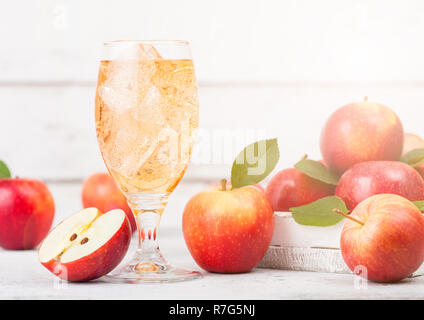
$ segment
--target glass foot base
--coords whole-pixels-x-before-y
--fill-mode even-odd
[[[162,213],[165,207],[169,194],[149,194],[127,194],[128,202],[136,218],[139,240],[138,248],[135,252],[134,257],[126,264],[120,267],[103,277],[101,281],[120,283],[143,283],[172,282],[196,279],[201,277],[201,273],[196,271],[192,271],[170,265],[160,252],[157,240],[157,231]]]
[[[102,280],[113,283],[147,283],[170,282],[184,281],[188,280],[197,279],[202,277],[200,272],[187,270],[185,269],[169,265],[158,265],[148,262],[143,262],[145,263],[131,264],[127,265],[103,277]]]

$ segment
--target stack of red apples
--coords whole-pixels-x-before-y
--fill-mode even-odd
[[[258,263],[265,253],[272,237],[273,223],[271,216],[273,211],[292,211],[298,223],[320,226],[335,224],[345,217],[340,243],[343,259],[353,272],[357,266],[365,267],[367,279],[380,282],[395,282],[407,277],[420,267],[424,259],[424,218],[420,210],[423,206],[424,190],[424,140],[414,135],[405,133],[399,118],[391,109],[381,104],[370,102],[365,98],[363,102],[346,105],[335,111],[328,120],[321,133],[322,160],[314,161],[304,158],[292,168],[283,170],[275,174],[267,186],[263,196],[260,189],[250,186],[235,188],[224,184],[195,195],[186,206],[183,219],[183,229],[186,242],[193,257],[200,266],[208,271],[228,273],[248,271]],[[308,219],[302,219],[301,214],[306,215]],[[315,212],[320,207],[320,213]]]
[[[328,120],[321,133],[321,151],[323,159],[319,162],[302,160],[293,168],[282,170],[275,175],[267,186],[266,192],[275,211],[287,211],[298,212],[296,208],[303,207],[307,210],[309,204],[323,198],[335,196],[342,199],[348,211],[333,210],[347,218],[341,236],[340,245],[344,261],[353,272],[357,266],[367,267],[367,279],[382,282],[393,282],[403,279],[419,268],[424,259],[424,218],[420,210],[424,196],[424,140],[413,134],[405,133],[399,118],[391,109],[381,104],[370,102],[365,98],[364,102],[349,104],[335,111]],[[333,180],[319,178],[332,176]]]

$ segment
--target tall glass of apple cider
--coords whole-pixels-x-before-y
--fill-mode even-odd
[[[198,124],[198,90],[189,45],[186,41],[112,41],[104,44],[104,54],[100,63],[95,104],[95,117],[98,142],[105,164],[121,190],[126,196],[137,222],[139,241],[139,246],[133,259],[127,264],[107,276],[110,281],[138,283],[145,282],[179,281],[198,277],[199,273],[170,265],[160,252],[157,240],[159,223],[169,196],[182,178],[188,166]]]

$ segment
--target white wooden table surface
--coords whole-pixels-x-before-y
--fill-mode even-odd
[[[98,281],[86,283],[67,283],[59,281],[38,263],[37,251],[12,251],[0,250],[0,299],[424,299],[424,277],[408,279],[396,284],[358,283],[354,275],[287,271],[263,269],[254,269],[251,273],[230,275],[214,274],[203,272],[203,278],[187,282],[164,284],[111,284]],[[170,261],[181,266],[201,271],[192,259],[186,248],[181,231],[181,217],[184,204],[193,194],[205,188],[205,183],[181,183],[173,195],[163,218],[159,240],[161,245],[161,250]],[[80,208],[80,184],[49,184],[55,198],[57,209],[55,223]],[[137,243],[135,238],[132,244]]]

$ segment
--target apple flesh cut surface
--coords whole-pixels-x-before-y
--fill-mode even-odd
[[[361,276],[370,280],[378,282],[395,282],[407,277],[419,268],[424,260],[424,217],[418,208],[410,201],[403,197],[392,194],[379,194],[371,197],[360,203],[347,218],[357,219],[360,223],[347,219],[343,228],[340,241],[340,246],[343,258],[349,268],[354,272],[358,271],[358,267],[362,268]]]
[[[331,115],[323,129],[321,135],[320,146],[324,161],[333,172],[341,174],[354,164],[366,161],[387,160],[398,161],[402,153],[404,136],[403,127],[397,115],[389,108],[381,104],[370,102],[366,100],[363,102],[350,104],[340,108]]]
[[[41,264],[54,274],[65,280],[72,281],[89,281],[100,277],[112,271],[123,259],[128,249],[131,239],[131,227],[124,211],[118,209],[102,214],[95,207],[82,210],[66,219],[53,229],[45,239],[42,244],[39,250],[39,259]]]

